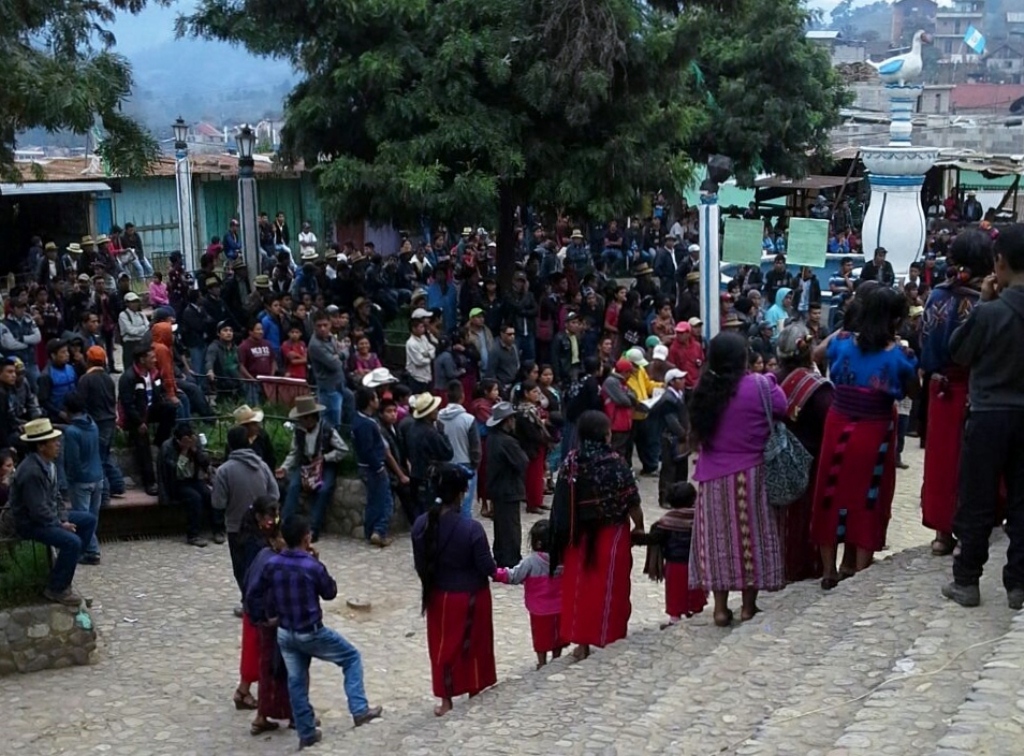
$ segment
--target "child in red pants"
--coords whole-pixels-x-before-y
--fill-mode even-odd
[[[532,640],[537,659],[537,669],[546,665],[548,652],[552,652],[552,658],[559,658],[566,644],[560,634],[560,615],[562,598],[561,577],[561,567],[557,568],[555,576],[551,576],[548,553],[550,540],[548,520],[540,520],[534,524],[530,531],[532,553],[525,558],[514,568],[499,568],[494,578],[496,582],[511,584],[524,584],[526,607],[530,615]]]
[[[644,571],[652,580],[665,582],[665,603],[669,621],[660,626],[664,629],[678,623],[682,616],[689,617],[702,611],[708,599],[703,591],[690,589],[688,583],[688,565],[695,504],[697,493],[693,485],[687,482],[677,482],[668,490],[667,501],[671,509],[652,525],[650,532],[645,539],[648,546],[647,560]]]

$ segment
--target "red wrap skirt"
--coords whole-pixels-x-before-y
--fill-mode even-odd
[[[664,565],[665,605],[665,612],[671,617],[690,616],[701,612],[707,603],[707,596],[703,589],[693,589],[689,587],[689,571],[688,562],[673,562],[666,560]]]
[[[475,694],[497,682],[495,659],[491,593],[488,585],[473,593],[434,591],[427,605],[427,636],[434,696],[441,698],[450,698],[464,694]]]
[[[968,376],[957,373],[945,377],[936,375],[929,383],[928,409],[923,480],[921,494],[923,526],[943,533],[953,533],[953,518],[958,504],[960,457],[968,396]]]
[[[259,627],[251,622],[247,614],[243,614],[242,621],[242,630],[240,664],[240,678],[243,683],[249,684],[258,682],[260,675],[260,642]]]
[[[560,614],[543,615],[530,614],[531,633],[534,651],[538,653],[547,653],[564,647],[568,643],[561,638],[560,625]]]
[[[569,642],[592,645],[602,647],[626,637],[631,610],[630,596],[632,560],[629,521],[619,524],[607,525],[597,530],[593,562],[587,565],[585,557],[587,543],[582,541],[579,546],[569,546],[565,551],[562,583],[563,591],[561,622],[562,635]]]
[[[870,551],[878,551],[884,548],[895,488],[896,432],[896,408],[893,402],[889,417],[854,418],[832,405],[826,418],[822,447],[814,486],[811,537],[815,544],[836,545],[841,509],[846,511],[846,545]]]

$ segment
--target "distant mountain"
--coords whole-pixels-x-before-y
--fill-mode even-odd
[[[244,48],[226,43],[188,38],[178,40],[174,35],[174,21],[179,14],[188,12],[194,3],[187,1],[168,8],[150,6],[137,16],[120,15],[112,27],[117,41],[115,49],[131,60],[135,81],[132,98],[126,105],[126,111],[151,128],[158,137],[169,137],[171,123],[179,114],[188,122],[208,120],[216,124],[226,120],[255,122],[266,116],[281,114],[283,98],[298,80],[289,63],[250,55]]]

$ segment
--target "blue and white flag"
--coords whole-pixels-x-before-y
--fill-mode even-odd
[[[986,44],[986,40],[982,32],[976,29],[973,25],[969,25],[964,36],[964,43],[978,55],[984,54]]]

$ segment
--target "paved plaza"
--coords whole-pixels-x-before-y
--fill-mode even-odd
[[[384,706],[384,719],[353,731],[337,668],[314,662],[311,698],[323,723],[322,753],[470,754],[782,753],[809,754],[986,752],[991,736],[1020,737],[1022,720],[1014,694],[1024,681],[1017,663],[1021,640],[1016,636],[951,657],[971,644],[1007,633],[1013,621],[997,582],[1004,541],[999,541],[983,585],[983,608],[970,612],[943,601],[937,591],[949,570],[949,559],[932,558],[925,548],[931,537],[919,524],[918,497],[922,453],[911,447],[906,456],[912,469],[901,472],[885,560],[826,595],[811,581],[762,598],[763,615],[727,631],[712,627],[710,611],[665,632],[657,629],[664,619],[662,588],[642,575],[643,553],[635,549],[630,637],[576,665],[562,659],[537,673],[521,587],[493,586],[498,686],[471,702],[457,699],[454,713],[435,720],[419,591],[407,534],[386,551],[328,536],[318,547],[339,586],[339,599],[325,605],[325,622],[352,640],[363,653],[368,699]],[[252,712],[236,712],[230,699],[238,678],[240,622],[231,611],[237,600],[226,545],[196,550],[175,539],[105,543],[102,567],[80,569],[79,588],[94,599],[94,618],[102,636],[95,666],[0,678],[0,706],[5,724],[3,752],[43,756],[47,754],[269,754],[294,751],[298,741],[290,730],[254,738],[247,731]],[[944,663],[949,667],[921,681],[871,689],[893,672],[932,671]],[[647,525],[657,517],[655,478],[641,479]],[[970,728],[1000,710],[1009,707],[1001,728]],[[983,684],[985,698],[964,701],[973,684]],[[369,612],[348,608],[346,599],[371,601]],[[863,693],[863,701],[831,708]],[[536,518],[524,516],[524,533]]]

